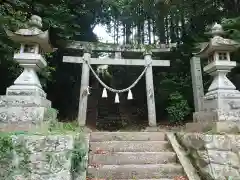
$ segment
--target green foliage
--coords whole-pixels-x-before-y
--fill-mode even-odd
[[[57,116],[58,112],[56,109],[52,108],[47,108],[47,109],[44,115],[44,121],[51,122],[55,122],[57,120]]]
[[[17,64],[13,60],[12,62],[13,56],[13,52],[14,50],[17,46],[7,38],[4,30],[4,26],[6,28],[16,29],[15,30],[23,26],[23,22],[26,18],[26,13],[22,13],[21,11],[16,10],[10,5],[3,3],[4,4],[0,6],[0,25],[1,23],[0,30],[0,57],[1,55],[0,62],[0,79],[2,83],[0,87],[0,92],[1,94],[5,93],[6,87],[10,85],[15,78],[19,75],[21,70]]]
[[[87,144],[85,141],[84,137],[83,137],[80,135],[78,135],[75,139],[74,149],[70,152],[72,152],[71,161],[71,171],[73,178],[74,179],[81,174],[81,173],[86,171],[87,165],[86,159],[88,151]]]
[[[240,42],[240,16],[233,18],[226,19],[225,17],[222,21],[223,27],[227,30],[229,37],[235,40]]]
[[[0,137],[0,179],[6,179],[10,177],[12,172],[12,167],[11,163],[9,163],[11,160],[13,155],[13,151],[14,147],[12,143],[12,140],[10,136],[2,135]]]
[[[82,132],[82,130],[79,126],[78,122],[77,121],[69,122],[59,122],[56,120],[52,121],[50,123],[49,131],[53,133],[59,132],[60,133],[78,132]]]
[[[17,154],[19,160],[18,165],[16,171],[20,173],[26,178],[28,177],[31,172],[30,165],[30,161],[29,157],[30,155],[30,151],[27,149],[24,139],[21,139],[21,134],[17,140],[17,142],[15,142],[14,147],[14,151],[16,152],[16,156]]]
[[[177,123],[182,123],[182,122],[187,115],[191,112],[191,108],[190,110],[188,103],[179,92],[174,92],[176,93],[172,93],[169,98],[169,104],[167,108],[166,109],[168,113],[170,119],[168,119],[172,122]]]

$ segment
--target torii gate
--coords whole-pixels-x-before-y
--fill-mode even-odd
[[[156,117],[155,101],[154,92],[153,75],[152,66],[170,66],[170,60],[152,60],[152,53],[161,52],[169,52],[172,45],[167,47],[166,45],[162,45],[158,47],[152,48],[150,52],[147,47],[141,47],[135,48],[130,45],[124,45],[122,46],[114,44],[95,43],[75,41],[76,42],[69,43],[67,46],[68,49],[76,49],[85,51],[83,57],[63,56],[63,62],[72,63],[82,63],[82,73],[81,80],[80,97],[79,106],[78,121],[80,126],[85,126],[86,122],[87,112],[87,108],[88,94],[86,93],[89,87],[89,81],[90,69],[88,64],[101,65],[117,65],[140,66],[148,66],[145,73],[146,81],[147,100],[148,112],[148,118],[149,126],[153,127],[157,126]],[[102,59],[96,58],[91,58],[91,51],[104,52],[113,52],[118,53],[127,52],[144,53],[144,59],[121,59],[121,57],[113,58]]]

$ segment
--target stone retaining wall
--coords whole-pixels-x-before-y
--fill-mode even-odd
[[[76,180],[85,179],[85,174],[87,158],[87,154],[85,154],[88,150],[88,138],[82,136],[78,134],[76,135],[11,135],[10,137],[12,141],[12,147],[14,147],[12,151],[4,151],[6,156],[2,157],[0,161],[0,179],[3,178],[6,180],[72,180]],[[1,141],[7,142],[7,136],[5,136],[6,139],[2,138],[1,137]],[[4,143],[0,142],[1,147],[0,148],[4,147]],[[11,144],[9,142],[8,145],[10,148]],[[11,150],[11,148],[7,149]]]
[[[195,133],[177,133],[177,137],[182,146],[185,147],[188,152],[188,155],[204,180],[227,180],[230,176],[232,179],[230,180],[240,180],[240,135],[215,135]]]

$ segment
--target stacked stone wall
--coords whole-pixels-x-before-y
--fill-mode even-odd
[[[86,138],[79,134],[71,135],[6,135],[1,137],[0,144],[1,157],[0,164],[0,179],[9,180],[78,180],[85,179],[86,175],[87,150],[88,146],[88,142]]]
[[[240,135],[215,135],[211,134],[189,133],[177,133],[177,137],[179,141],[188,153],[188,155],[192,162],[195,166],[201,176],[205,180],[227,180],[231,178],[231,180],[240,180]]]

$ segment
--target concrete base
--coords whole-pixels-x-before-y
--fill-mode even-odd
[[[39,96],[41,97],[46,98],[46,94],[42,89],[41,87],[35,86],[19,85],[14,85],[7,88],[6,95],[9,96]]]
[[[51,108],[51,102],[48,100],[42,97],[38,96],[0,96],[0,131],[9,131],[22,130],[27,131],[32,129],[39,128],[47,126],[49,121],[55,120],[57,116],[57,111]]]
[[[185,131],[188,132],[207,132],[222,133],[226,133],[235,134],[240,133],[240,123],[238,122],[231,121],[217,122],[210,122],[204,121],[206,122],[202,122],[188,123],[187,122],[186,127]]]
[[[159,130],[157,126],[155,127],[149,127],[151,126],[147,127],[142,131],[147,132],[158,132]]]
[[[37,133],[41,133],[48,132],[50,126],[50,122],[44,121],[45,122],[40,122],[37,124],[31,124],[31,122],[15,123],[10,124],[6,124],[0,123],[0,132],[27,132],[36,134]]]
[[[218,109],[220,110],[214,110],[210,112],[205,111],[199,112],[194,113],[193,116],[193,121],[196,122],[221,122],[225,121],[227,122],[231,121],[240,123],[240,111],[238,110],[232,110],[227,111],[222,110]]]
[[[51,101],[50,101],[45,98],[37,96],[18,96],[20,95],[14,96],[10,96],[6,95],[8,96],[0,96],[0,108],[5,107],[42,107],[51,108]]]

